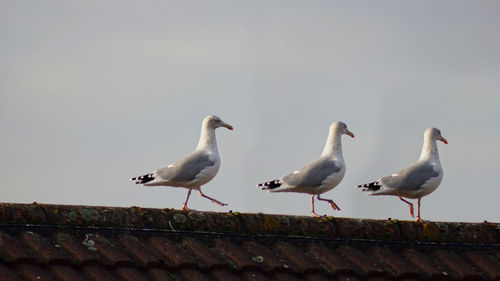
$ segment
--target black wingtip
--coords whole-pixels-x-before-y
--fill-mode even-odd
[[[133,181],[136,181],[135,184],[143,184],[151,181],[155,179],[152,173],[144,175],[141,176],[135,177],[134,177],[129,180]]]
[[[258,187],[262,187],[262,190],[271,190],[277,188],[281,186],[279,179],[278,179],[267,182],[258,184]]]
[[[363,188],[362,191],[376,191],[380,189],[381,187],[380,183],[377,181],[369,183],[358,185],[357,188]]]

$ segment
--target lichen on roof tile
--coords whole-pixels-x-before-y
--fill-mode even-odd
[[[379,280],[499,280],[500,254],[499,224],[491,223],[463,223],[431,222],[417,223],[412,221],[380,220],[323,217],[319,218],[281,215],[202,212],[134,207],[127,208],[33,204],[0,204],[0,280],[33,281],[33,273],[49,280],[62,280],[64,275],[73,276],[72,280],[153,280],[157,281],[186,280]],[[13,275],[6,280],[6,273]]]
[[[288,270],[284,266],[284,264],[270,248],[255,241],[245,241],[242,246],[246,251],[252,259],[255,262],[265,267],[266,270],[270,272],[277,271],[284,271]]]

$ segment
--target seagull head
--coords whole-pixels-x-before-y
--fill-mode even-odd
[[[233,128],[230,124],[226,123],[221,119],[217,116],[213,115],[210,115],[206,117],[203,122],[205,126],[215,129],[219,127],[224,127],[230,130],[233,130]]]
[[[355,137],[353,133],[347,129],[347,125],[343,122],[339,121],[335,122],[333,122],[330,127],[330,131],[340,135],[344,134],[348,135],[353,138]]]
[[[429,137],[432,139],[441,141],[446,144],[448,144],[448,142],[442,135],[440,130],[436,128],[428,128],[425,133],[426,138],[427,137]]]

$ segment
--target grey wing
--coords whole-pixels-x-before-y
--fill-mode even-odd
[[[319,187],[326,178],[334,173],[341,171],[341,167],[337,166],[335,161],[331,160],[318,159],[300,169],[298,173],[292,173],[284,176],[282,179],[285,183],[291,186],[300,187]]]
[[[204,169],[211,166],[215,165],[216,162],[210,158],[209,154],[199,153],[194,153],[180,160],[168,167],[163,168],[156,171],[159,177],[166,180],[174,182],[188,182],[194,180],[199,173]]]
[[[439,173],[435,171],[433,166],[428,163],[417,163],[413,165],[399,172],[398,172],[396,176],[390,176],[384,177],[380,179],[380,183],[385,186],[392,189],[407,190],[411,191],[420,189],[428,180],[439,175]]]

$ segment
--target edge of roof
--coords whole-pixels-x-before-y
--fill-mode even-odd
[[[35,202],[31,204],[5,203],[0,203],[0,225],[19,226],[19,225],[36,226],[79,227],[127,229],[143,229],[165,231],[178,231],[239,234],[244,235],[277,235],[341,239],[380,240],[408,242],[463,243],[500,244],[500,224],[488,222],[478,223],[448,222],[424,222],[402,221],[393,219],[381,220],[329,217],[316,218],[303,216],[271,215],[261,213],[217,212],[185,211],[166,208],[160,209],[133,207],[115,207],[68,205],[40,204]]]

